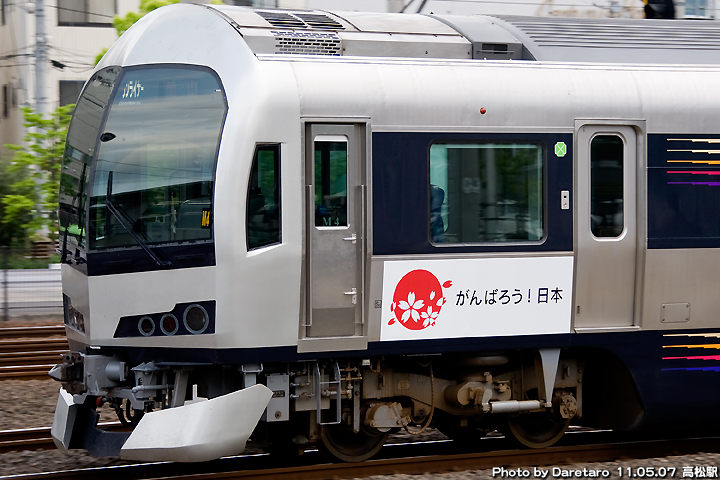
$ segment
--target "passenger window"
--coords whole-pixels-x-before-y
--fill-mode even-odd
[[[623,183],[624,142],[618,135],[600,135],[593,138],[591,145],[590,169],[591,191],[591,231],[594,236],[602,238],[621,236],[624,226]]]
[[[280,152],[279,145],[258,146],[253,160],[247,199],[247,240],[248,250],[280,242],[281,238],[280,209]]]
[[[314,145],[315,207],[315,225],[319,227],[328,227],[347,226],[347,145],[347,141],[343,136],[331,139],[315,139]]]
[[[543,236],[543,149],[541,145],[529,143],[512,143],[508,144],[487,143],[483,144],[433,144],[430,149],[430,202],[429,229],[431,241],[438,244],[477,243],[504,243],[541,240]]]

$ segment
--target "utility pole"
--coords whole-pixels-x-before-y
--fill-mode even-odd
[[[45,81],[47,64],[47,36],[45,30],[45,19],[44,0],[35,0],[36,39],[35,50],[35,108],[36,112],[45,115],[48,111],[48,103],[46,95]]]
[[[35,50],[35,113],[40,114],[44,119],[50,112],[50,107],[47,95],[46,86],[46,79],[48,59],[47,44],[47,37],[45,27],[45,5],[44,0],[35,0],[36,39]],[[41,229],[34,233],[40,234],[43,239],[48,237],[48,229],[44,224]],[[42,203],[42,199],[36,207],[38,213],[44,217],[47,215],[43,210]],[[38,166],[32,166],[32,170],[37,170]],[[36,188],[40,189],[39,180]],[[40,199],[45,196],[40,192]]]

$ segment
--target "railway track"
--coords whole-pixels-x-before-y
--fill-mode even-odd
[[[42,338],[56,336],[65,336],[65,330],[63,325],[54,325],[52,326],[18,327],[8,327],[0,328],[0,339],[19,338]]]
[[[457,453],[462,447],[451,441],[411,443],[388,445],[381,450],[379,458],[359,463],[328,464],[316,450],[290,461],[264,454],[233,457],[200,464],[178,464],[165,462],[36,474],[24,476],[24,480],[78,478],[131,479],[221,480],[225,479],[306,480],[357,478],[379,475],[437,473],[467,470],[481,470],[502,467],[515,470],[539,467],[549,470],[552,466],[582,463],[616,461],[620,459],[640,459],[690,454],[720,452],[720,438],[696,438],[690,439],[599,443],[582,440],[579,445],[568,445],[535,450],[522,450],[494,449],[504,445],[504,438],[482,440],[476,451]],[[599,437],[584,433],[583,439]],[[675,478],[680,478],[680,473],[676,472]]]
[[[47,373],[55,364],[59,363],[61,355],[69,349],[63,326],[39,326],[37,327],[20,327],[0,328],[0,380],[17,379],[23,380],[34,379],[48,379]]]
[[[50,427],[0,431],[0,454],[22,450],[43,450],[56,448],[52,440],[50,433]],[[105,430],[114,431],[126,431],[128,427],[125,427],[117,421],[110,423],[101,423],[97,426]]]

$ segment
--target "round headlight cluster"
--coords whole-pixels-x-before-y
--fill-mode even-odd
[[[162,314],[144,315],[136,317],[131,320],[136,326],[138,332],[143,336],[148,337],[160,335],[160,331],[165,336],[193,334],[200,334],[205,332],[211,325],[210,316],[206,308],[202,304],[195,303],[183,305],[179,308],[176,307],[172,312]],[[181,330],[181,324],[179,319],[182,314],[182,324],[185,330]]]
[[[155,331],[155,321],[151,317],[147,316],[143,316],[138,323],[138,328],[140,332],[143,336],[152,336]]]
[[[185,310],[183,316],[183,321],[184,325],[188,331],[194,334],[199,334],[205,331],[209,324],[209,317],[205,308],[198,304],[191,304]]]
[[[175,315],[171,314],[166,314],[161,317],[160,323],[160,327],[162,332],[166,335],[174,335],[178,331],[179,327],[179,323]]]

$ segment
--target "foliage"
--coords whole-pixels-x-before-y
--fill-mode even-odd
[[[141,0],[139,8],[139,12],[130,12],[123,17],[117,15],[114,17],[113,24],[119,36],[120,36],[131,26],[146,14],[160,7],[176,3],[179,3],[180,0]]]
[[[16,181],[18,176],[17,172],[12,172],[8,171],[11,163],[9,158],[2,158],[0,161],[0,200],[11,193],[11,186]],[[15,222],[0,225],[0,245],[10,245],[14,239],[23,238],[24,234],[22,227]],[[0,201],[0,221],[5,217],[5,204]]]
[[[108,49],[109,48],[103,48],[100,53],[97,54],[95,58],[95,65],[97,65],[105,54],[107,53]]]
[[[12,248],[8,251],[0,251],[0,256],[4,257],[0,261],[0,268],[4,268],[5,264],[9,270],[16,269],[47,269],[49,264],[56,264],[60,263],[60,254],[54,254],[47,258],[33,258],[28,254],[30,254],[29,250],[22,248]]]
[[[13,238],[25,238],[32,236],[45,229],[49,232],[50,239],[54,241],[57,230],[57,216],[58,188],[66,135],[74,105],[70,104],[59,108],[47,118],[28,107],[22,108],[27,132],[24,138],[25,145],[4,145],[15,153],[9,164],[3,165],[11,180],[0,201],[3,207],[2,218],[3,228],[13,232]],[[11,243],[4,239],[5,244]]]

